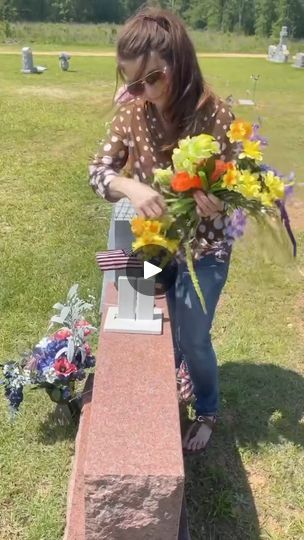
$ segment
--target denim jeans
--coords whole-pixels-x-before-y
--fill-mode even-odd
[[[212,345],[210,332],[215,311],[222,289],[225,284],[228,273],[230,258],[220,261],[213,255],[208,255],[193,264],[206,302],[207,314],[203,312],[200,301],[194,288],[187,267],[184,262],[178,264],[178,271],[176,280],[167,293],[167,299],[171,325],[176,366],[178,368],[182,360],[186,361],[193,384],[196,401],[196,415],[212,415],[217,413],[219,400],[217,359]]]

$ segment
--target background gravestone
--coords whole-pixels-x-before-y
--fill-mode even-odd
[[[293,67],[300,68],[304,68],[304,53],[297,53],[296,56],[295,61],[295,65],[294,63]]]
[[[40,74],[44,72],[47,68],[43,66],[34,66],[33,63],[33,56],[31,48],[27,47],[23,47],[22,50],[22,73],[29,74]]]
[[[68,71],[69,67],[69,61],[71,57],[68,53],[62,52],[59,57],[59,64],[62,71]]]
[[[32,51],[29,47],[25,47],[23,48],[22,49],[22,72],[25,73],[33,73],[34,71],[33,58]]]
[[[289,52],[287,46],[288,29],[287,26],[283,26],[280,33],[280,41],[278,45],[277,46],[271,45],[269,46],[268,51],[268,60],[273,62],[280,63],[284,63],[288,62],[289,54]]]

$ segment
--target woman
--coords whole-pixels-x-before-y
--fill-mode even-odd
[[[227,134],[233,116],[226,105],[210,91],[201,74],[194,48],[181,21],[173,13],[157,9],[148,8],[136,14],[124,26],[119,37],[117,49],[118,73],[127,85],[128,94],[133,99],[121,106],[113,120],[107,138],[90,166],[90,183],[97,194],[112,202],[124,197],[128,198],[138,214],[150,218],[158,218],[166,212],[166,205],[162,196],[149,185],[154,168],[165,168],[171,165],[172,151],[179,139],[201,133],[212,134],[220,144],[222,160],[230,161],[232,149]],[[183,442],[184,453],[198,453],[205,449],[216,421],[218,401],[217,361],[211,342],[210,331],[216,306],[227,277],[230,253],[224,241],[225,219],[222,202],[214,196],[205,194],[202,190],[194,190],[193,196],[197,204],[197,211],[202,219],[198,229],[195,246],[196,270],[207,305],[207,315],[204,314],[184,264],[180,263],[176,282],[167,295],[172,328],[177,367],[185,360],[192,379],[196,401],[196,419],[186,432]],[[128,176],[122,170],[128,166]]]

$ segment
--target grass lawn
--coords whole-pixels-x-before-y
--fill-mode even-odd
[[[250,234],[235,248],[228,285],[222,297],[213,332],[220,363],[222,419],[206,457],[186,461],[187,491],[192,540],[217,539],[247,539],[299,540],[304,538],[304,478],[303,473],[304,417],[303,338],[304,334],[303,257],[304,224],[303,215],[304,188],[298,187],[290,209],[295,220],[299,245],[299,257],[296,266],[274,254],[266,264],[262,255],[269,254],[269,246],[258,250],[258,241]],[[104,131],[104,125],[111,115],[111,98],[114,90],[115,66],[112,58],[74,58],[71,72],[61,73],[55,57],[35,57],[36,64],[47,65],[48,69],[42,76],[21,76],[19,57],[1,55],[0,72],[0,183],[2,210],[0,215],[1,275],[0,302],[0,361],[17,356],[44,335],[54,302],[64,299],[70,284],[79,281],[83,294],[88,291],[98,297],[100,292],[101,277],[94,260],[96,250],[105,248],[110,206],[94,196],[87,184],[87,163]],[[73,428],[62,427],[55,421],[53,404],[39,392],[27,392],[20,419],[12,426],[8,421],[4,397],[0,397],[0,540],[60,540],[63,536],[66,491],[75,434]],[[304,73],[285,65],[274,65],[262,60],[206,59],[202,61],[203,70],[215,89],[223,96],[246,97],[251,74],[259,74],[256,108],[235,111],[251,120],[261,120],[264,135],[270,138],[271,146],[266,150],[269,160],[284,172],[295,171],[299,182],[303,182],[304,168],[302,157],[304,109],[302,94]]]

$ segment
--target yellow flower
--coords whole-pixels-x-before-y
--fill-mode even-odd
[[[151,245],[157,243],[153,240],[155,239],[155,235],[153,233],[147,232],[143,232],[143,234],[138,237],[132,244],[132,248],[134,251],[143,248],[144,246]]]
[[[159,234],[162,225],[160,221],[156,220],[146,220],[144,226],[144,228],[146,232],[150,232],[154,234]]]
[[[260,184],[258,180],[258,176],[252,173],[248,170],[244,170],[239,176],[239,181],[236,190],[241,193],[244,197],[249,198],[260,198]]]
[[[137,216],[133,218],[131,222],[131,229],[133,233],[135,236],[139,236],[143,234],[145,230],[145,219],[146,218]]]
[[[230,140],[230,142],[241,142],[247,140],[252,136],[253,130],[251,123],[241,120],[236,120],[230,124],[230,129],[227,133],[228,136]]]
[[[222,186],[228,189],[229,190],[233,190],[238,180],[238,171],[232,163],[229,163],[227,171],[223,177],[223,181]]]
[[[144,232],[141,236],[136,239],[132,244],[132,248],[134,251],[145,247],[154,245],[163,247],[167,249],[172,252],[175,252],[177,249],[179,244],[179,240],[175,239],[169,239],[164,236],[160,234],[154,234],[150,232]]]
[[[273,171],[268,171],[264,176],[264,180],[265,184],[269,191],[270,198],[274,201],[274,200],[281,199],[284,197],[284,183],[279,177],[275,175]]]
[[[261,203],[265,206],[272,206],[273,204],[273,200],[269,192],[263,191],[265,192],[261,192],[259,197],[261,201]]]
[[[132,219],[131,224],[131,229],[133,233],[136,237],[139,237],[145,233],[159,234],[163,225],[162,221],[156,220],[148,220],[143,217],[137,216]]]
[[[261,161],[263,158],[262,153],[260,147],[260,141],[251,141],[245,140],[243,143],[243,152],[240,153],[239,158],[241,159],[245,158],[249,158],[257,161]]]

